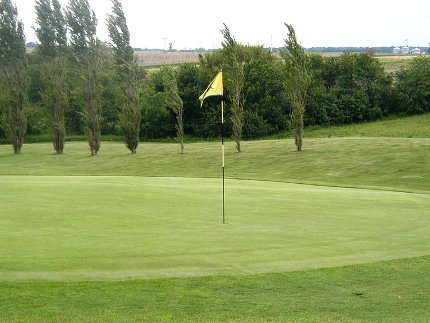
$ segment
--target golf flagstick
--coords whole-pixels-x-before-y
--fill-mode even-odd
[[[224,150],[224,112],[223,89],[223,77],[222,70],[221,70],[210,83],[206,90],[204,92],[199,98],[201,106],[202,107],[205,98],[211,96],[221,96],[221,129],[222,151],[222,177],[223,175],[222,182],[222,208],[223,224],[225,224],[225,173]]]
[[[222,208],[223,224],[225,224],[225,168],[224,149],[224,102],[222,99],[221,104],[221,129],[222,149],[222,204],[223,204]]]

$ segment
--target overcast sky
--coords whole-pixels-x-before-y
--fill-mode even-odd
[[[381,0],[364,0],[358,1],[336,0],[295,0],[253,0],[244,1],[238,0],[145,0],[122,0],[124,9],[131,35],[131,43],[133,47],[166,49],[171,41],[174,49],[215,48],[221,47],[222,36],[220,32],[225,22],[238,42],[245,44],[279,47],[283,46],[286,33],[284,22],[292,24],[295,29],[298,40],[304,47],[357,46],[404,46],[407,40],[410,46],[428,46],[430,41],[430,1],[426,0]],[[31,27],[35,24],[34,0],[12,0],[17,4],[19,17],[24,21],[27,41],[38,41]],[[89,0],[91,8],[95,11],[98,21],[98,37],[104,41],[109,41],[106,26],[106,17],[111,11],[111,2],[107,0]],[[59,0],[63,7],[67,6],[68,0]]]

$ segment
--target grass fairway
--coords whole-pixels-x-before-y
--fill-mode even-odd
[[[0,145],[0,321],[181,321],[401,321],[426,322],[430,316],[430,141],[426,134],[419,138],[407,138],[409,131],[421,118],[414,117],[396,126],[390,121],[330,132],[361,133],[373,132],[386,135],[385,125],[391,128],[390,137],[334,138],[307,138],[302,153],[295,153],[292,140],[275,140],[244,142],[242,154],[234,153],[234,143],[226,142],[226,205],[227,225],[221,225],[220,143],[195,143],[186,145],[184,155],[179,154],[177,144],[142,143],[137,155],[130,155],[122,143],[104,142],[98,157],[89,157],[87,144],[83,142],[66,143],[65,155],[53,155],[51,144],[25,144],[22,155],[14,156],[10,146]]]

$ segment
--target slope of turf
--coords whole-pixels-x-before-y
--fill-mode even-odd
[[[283,322],[289,321],[334,322],[428,322],[430,315],[430,257],[422,257],[369,264],[285,273],[259,275],[196,277],[192,278],[90,282],[26,282],[0,283],[0,321],[35,322],[104,322],[108,321],[123,322],[163,322],[168,321],[191,322],[266,322],[270,321]]]
[[[305,133],[307,137],[319,138],[326,137],[393,137],[416,138],[430,138],[430,113],[427,114],[382,120],[360,124],[354,124],[334,127],[322,128],[313,127],[306,129]]]
[[[317,184],[322,185],[371,187],[393,190],[430,191],[430,138],[326,138],[326,139],[305,139],[304,151],[297,153],[292,140],[249,141],[242,144],[243,152],[239,154],[235,152],[234,143],[230,142],[226,143],[226,176],[230,178]],[[103,142],[99,155],[93,158],[89,156],[87,143],[81,142],[67,143],[64,156],[52,154],[52,145],[47,143],[26,145],[21,155],[14,155],[9,146],[0,146],[0,175],[127,175],[136,176],[203,177],[220,178],[220,143],[193,143],[185,146],[185,155],[178,154],[178,146],[174,144],[142,143],[137,155],[130,155],[122,143]]]

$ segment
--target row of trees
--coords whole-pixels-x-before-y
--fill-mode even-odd
[[[7,108],[3,115],[11,143],[15,153],[20,153],[27,124],[25,109],[29,82],[27,68],[28,70],[26,55],[25,40],[23,32],[24,28],[22,22],[17,20],[17,11],[10,1],[0,1],[0,71],[2,76],[0,85],[2,96],[2,106],[6,106]]]
[[[228,126],[226,130],[236,141],[238,132],[234,127],[241,123],[241,136],[246,139],[253,139],[288,131],[292,132],[300,151],[303,126],[331,126],[372,121],[391,115],[406,115],[430,112],[430,58],[425,56],[414,59],[407,67],[392,75],[387,75],[383,66],[378,59],[365,53],[358,54],[346,53],[337,57],[325,57],[315,54],[306,54],[298,43],[293,28],[287,25],[286,51],[282,53],[281,59],[261,47],[237,45],[237,53],[233,55],[241,62],[240,68],[231,68],[235,61],[225,47],[210,54],[201,55],[198,65],[183,64],[176,68],[179,94],[184,103],[184,121],[185,133],[195,137],[212,138],[219,135],[219,101],[215,98],[208,98],[201,110],[197,98],[221,68],[226,74],[224,97],[226,101]],[[162,98],[156,102],[155,93],[163,93],[162,87],[156,87],[163,70],[149,74],[147,81],[147,87],[153,86],[154,92],[149,93],[146,89],[142,95],[143,123],[142,132],[148,138],[174,137],[174,122],[173,117],[162,103]],[[230,84],[236,70],[235,88]]]
[[[219,98],[209,97],[202,109],[197,99],[221,68],[225,76],[226,134],[232,136],[240,153],[240,141],[292,130],[297,150],[302,150],[304,125],[321,125],[326,126],[374,120],[390,114],[410,114],[430,111],[430,60],[424,57],[415,59],[409,67],[394,75],[386,75],[380,61],[366,54],[344,54],[339,57],[324,57],[314,54],[307,54],[297,40],[293,26],[287,25],[286,49],[279,57],[258,46],[244,46],[237,42],[226,25],[221,31],[224,38],[221,49],[199,56],[199,64],[182,64],[175,68],[163,67],[149,73],[136,63],[130,43],[130,36],[121,4],[118,0],[112,0],[112,11],[107,20],[111,43],[106,45],[98,40],[96,34],[97,19],[86,0],[71,0],[64,11],[57,0],[36,0],[37,19],[35,29],[40,45],[30,53],[26,53],[22,22],[18,18],[18,13],[10,0],[0,0],[0,108],[3,116],[0,128],[0,137],[8,137],[16,153],[20,153],[25,133],[42,134],[51,132],[55,151],[62,154],[66,134],[86,134],[92,156],[100,150],[100,134],[122,135],[128,149],[135,154],[141,138],[177,137],[183,150],[184,135],[202,138],[213,138],[220,134],[220,117]]]
[[[78,123],[83,122],[92,155],[96,155],[100,147],[100,142],[102,115],[102,94],[101,72],[105,63],[106,47],[98,39],[96,34],[97,22],[96,15],[91,9],[87,0],[70,0],[64,13],[58,0],[36,0],[35,10],[37,17],[35,32],[39,40],[39,46],[33,55],[37,68],[37,77],[33,95],[37,98],[36,102],[30,102],[36,105],[49,115],[47,122],[52,132],[54,149],[58,153],[62,153],[64,148],[66,125],[65,115],[68,111],[72,93],[76,93],[81,108],[75,111],[81,118]],[[25,132],[28,128],[25,110],[30,82],[22,20],[18,20],[18,11],[10,0],[1,0],[0,5],[0,65],[2,69],[1,83],[3,87],[2,106],[6,112],[3,124],[16,153],[20,153]],[[135,154],[138,145],[141,118],[139,97],[140,75],[130,42],[130,36],[121,4],[118,0],[112,0],[112,13],[108,18],[107,24],[112,43],[109,48],[113,74],[119,104],[118,125],[131,152]],[[71,32],[68,40],[67,31]]]

